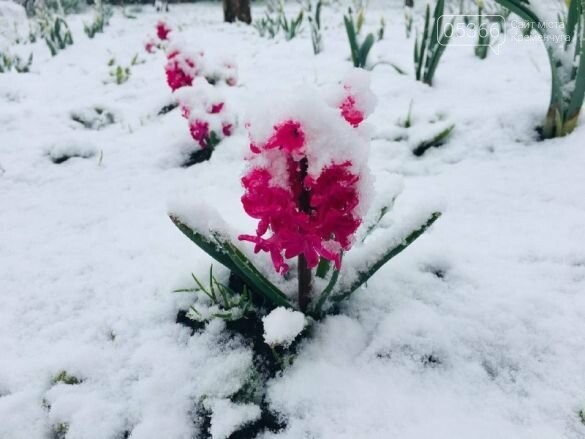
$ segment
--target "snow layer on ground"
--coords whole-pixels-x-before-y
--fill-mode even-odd
[[[375,29],[382,13],[387,21],[386,38],[374,46],[372,57],[393,62],[410,73],[404,77],[384,63],[374,69],[371,82],[379,104],[368,121],[375,129],[369,164],[376,179],[376,200],[388,200],[387,182],[402,176],[404,188],[385,224],[411,217],[429,200],[441,199],[447,207],[431,231],[381,271],[343,307],[344,314],[315,325],[315,338],[304,342],[297,363],[269,384],[271,405],[289,419],[286,431],[264,437],[344,439],[367,438],[583,438],[585,431],[577,412],[585,406],[585,173],[584,124],[566,138],[537,143],[534,128],[544,115],[549,97],[549,74],[545,51],[539,41],[508,41],[484,62],[475,58],[471,47],[448,47],[432,89],[412,80],[412,41],[405,40],[401,9],[370,7],[367,25]],[[190,272],[202,278],[208,274],[210,259],[180,233],[167,218],[167,202],[174,197],[210,203],[237,233],[253,231],[255,222],[244,215],[239,202],[247,139],[242,127],[220,145],[211,160],[187,169],[179,168],[185,150],[194,145],[178,110],[160,117],[155,114],[173,99],[164,79],[164,53],[146,54],[142,47],[160,16],[148,9],[135,20],[125,19],[118,9],[108,29],[90,41],[81,28],[91,15],[70,18],[75,44],[52,59],[43,41],[17,49],[35,52],[32,74],[0,74],[0,439],[42,439],[53,424],[69,423],[68,439],[110,439],[130,430],[132,439],[190,439],[195,432],[194,407],[201,397],[225,398],[240,386],[251,360],[251,352],[236,339],[227,339],[216,325],[191,337],[188,329],[175,324],[176,310],[187,307],[192,299],[171,290],[192,286]],[[324,8],[324,53],[313,57],[308,29],[292,41],[261,39],[251,26],[223,24],[218,4],[172,5],[168,18],[190,42],[204,43],[207,52],[238,54],[239,86],[224,90],[234,112],[243,117],[260,96],[275,95],[304,83],[323,88],[341,79],[350,62],[341,16],[345,7]],[[444,119],[457,125],[447,145],[413,158],[408,138],[415,139]],[[46,154],[48,147],[71,139],[93,145],[97,156],[54,164]],[[116,122],[99,130],[87,129],[69,117],[74,110],[103,106],[116,115]],[[130,80],[119,86],[109,82],[109,58],[127,66],[136,52],[146,63],[133,66]],[[63,369],[82,380],[80,385],[51,384],[51,379]],[[412,128],[400,127],[413,101]]]

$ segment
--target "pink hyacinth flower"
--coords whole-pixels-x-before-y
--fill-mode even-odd
[[[158,37],[161,41],[165,41],[168,39],[168,35],[171,31],[171,30],[164,21],[159,21],[156,26],[156,32]]]

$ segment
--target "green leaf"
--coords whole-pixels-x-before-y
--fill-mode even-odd
[[[176,216],[171,214],[170,218],[177,227],[192,241],[210,256],[240,277],[244,282],[266,298],[275,306],[281,306],[292,307],[288,297],[285,295],[264,276],[238,248],[226,238],[222,237],[216,232],[210,231],[211,237],[207,237],[200,233],[193,230],[185,224]]]
[[[346,31],[348,38],[350,46],[351,56],[354,67],[359,67],[359,60],[358,55],[359,51],[357,42],[357,38],[354,26],[352,21],[350,17],[344,15],[344,20]]]
[[[358,271],[357,278],[351,285],[332,297],[333,301],[338,302],[344,299],[350,295],[361,286],[365,283],[381,268],[389,261],[411,245],[418,238],[441,216],[441,212],[434,212],[426,222],[417,229],[410,233],[401,243],[385,252],[380,259],[373,264],[363,269]]]
[[[440,60],[449,42],[453,32],[453,24],[455,20],[454,18],[448,27],[446,32],[442,34],[440,40],[432,53],[432,56],[427,61],[427,68],[423,79],[428,85],[432,85],[433,79]]]
[[[236,267],[237,273],[241,273],[242,278],[251,286],[266,297],[273,305],[278,306],[292,307],[288,297],[285,295],[264,276],[251,262],[245,255],[230,242],[216,235],[217,242],[224,248],[232,262]]]
[[[370,33],[366,38],[359,50],[359,54],[358,59],[359,59],[359,63],[358,67],[365,67],[366,65],[368,55],[375,41],[374,35]]]
[[[319,317],[321,315],[323,307],[334,288],[338,280],[339,276],[339,271],[335,268],[328,284],[318,297],[319,297],[317,302],[313,309],[313,312],[316,317]],[[340,255],[343,257],[343,254]]]
[[[427,3],[425,15],[425,21],[422,39],[419,48],[418,52],[419,56],[418,59],[418,63],[416,71],[416,78],[422,78],[424,73],[423,69],[426,64],[427,52],[428,36],[430,24],[430,7]]]
[[[445,139],[451,134],[455,127],[454,123],[441,131],[431,139],[427,141],[421,143],[413,150],[413,154],[418,157],[422,156],[429,148],[439,146],[443,144]]]
[[[171,214],[169,216],[172,222],[176,225],[179,230],[207,254],[230,270],[239,273],[236,267],[224,250],[217,242],[214,238],[205,236],[200,233],[195,231],[185,224],[176,216]]]
[[[321,256],[319,263],[317,267],[316,274],[317,277],[324,279],[329,271],[330,267],[330,261],[322,257]]]
[[[566,117],[568,121],[578,118],[580,112],[584,102],[585,96],[585,28],[580,28],[581,37],[580,35],[579,53],[575,53],[575,59],[579,58],[579,64],[575,76],[574,89],[567,109],[567,113]],[[578,0],[572,0],[575,2]],[[576,125],[576,119],[575,121],[575,127]],[[583,11],[584,15],[585,11]]]

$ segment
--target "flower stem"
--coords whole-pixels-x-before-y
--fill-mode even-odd
[[[311,270],[308,266],[305,255],[302,252],[298,257],[298,299],[300,310],[305,312],[309,304],[312,285],[312,274]],[[299,162],[300,170],[299,177],[301,181],[302,190],[299,199],[299,207],[302,212],[309,213],[310,211],[310,192],[304,188],[304,182],[308,169],[308,158],[304,158]]]

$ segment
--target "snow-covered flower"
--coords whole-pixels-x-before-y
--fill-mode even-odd
[[[337,107],[346,121],[354,127],[358,127],[373,111],[376,105],[377,99],[369,87],[368,73],[359,68],[349,73],[339,85],[330,89],[326,98],[331,106]]]
[[[366,112],[360,112],[360,121],[354,106],[349,118],[340,105],[333,108],[313,95],[305,94],[283,111],[288,116],[274,124],[271,129],[258,129],[262,136],[259,141],[254,123],[250,124],[251,149],[250,168],[242,180],[245,192],[242,198],[243,207],[248,214],[259,221],[255,235],[242,234],[238,239],[255,243],[255,252],[264,251],[270,254],[276,271],[282,273],[289,270],[285,260],[301,255],[305,257],[309,268],[316,268],[321,257],[332,262],[340,269],[342,251],[349,250],[365,209],[364,195],[369,184],[369,176],[365,160],[367,156],[368,141],[352,128],[360,124]],[[352,102],[360,102],[362,97],[355,97]],[[367,90],[367,79],[360,75],[361,81],[365,81]]]
[[[168,38],[169,33],[173,30],[164,22],[165,21],[159,20],[156,25],[156,32],[157,36],[161,41],[165,41],[169,39]]]
[[[173,91],[183,87],[192,85],[195,78],[201,74],[204,64],[204,56],[203,52],[191,51],[175,46],[170,46],[167,52],[167,62],[165,69],[168,84]]]
[[[148,53],[154,53],[158,47],[158,43],[157,42],[154,38],[151,37],[146,41],[145,46],[145,51]]]
[[[233,86],[237,85],[238,79],[238,71],[236,62],[233,60],[219,60],[214,62],[210,62],[204,75],[211,84],[225,83],[229,86]]]
[[[233,114],[229,109],[224,98],[220,92],[211,85],[205,81],[197,81],[190,87],[185,87],[178,91],[177,94],[182,116],[189,121],[189,129],[192,137],[199,144],[201,148],[213,148],[224,138],[232,135],[235,124],[235,118]]]

